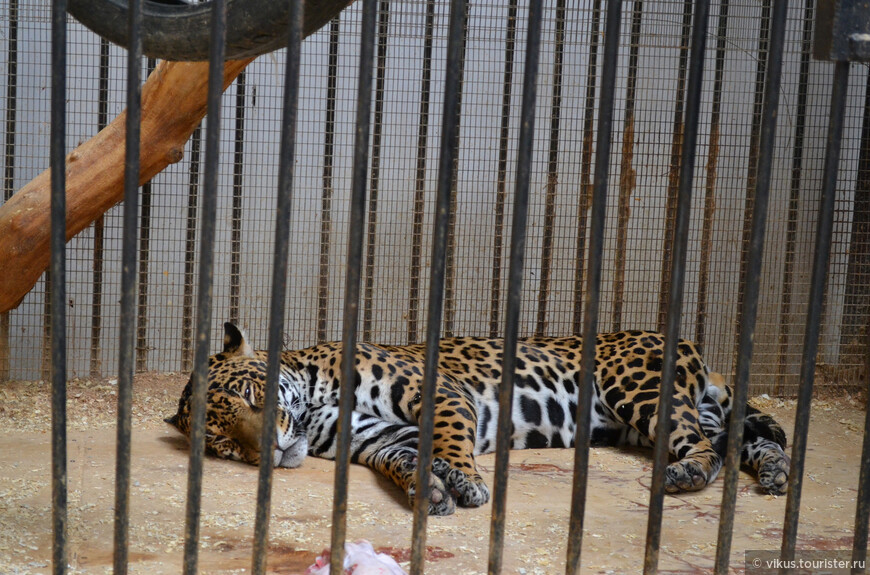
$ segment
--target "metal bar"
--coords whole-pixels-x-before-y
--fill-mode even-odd
[[[230,273],[230,296],[229,317],[231,322],[235,323],[239,322],[240,289],[241,239],[244,175],[244,143],[246,96],[246,73],[242,70],[236,81],[233,170],[233,192],[231,222]]]
[[[837,179],[850,65],[849,61],[839,61],[835,63],[825,158],[809,299],[809,306],[806,321],[797,408],[792,446],[791,463],[782,544],[782,557],[786,562],[794,559],[796,544],[807,437],[820,329],[831,244]],[[788,573],[793,571],[783,569],[780,573]],[[866,546],[866,535],[863,541]]]
[[[321,217],[317,325],[317,342],[324,342],[327,337],[327,324],[328,312],[331,233],[332,221],[333,173],[337,76],[340,21],[340,14],[330,22],[329,45],[327,71],[327,85],[324,136],[324,161],[322,179],[323,185],[321,201]]]
[[[853,565],[857,563],[864,565],[867,557],[867,543],[870,532],[868,525],[870,521],[870,409],[865,409],[865,425],[856,508],[852,555]],[[865,352],[870,348],[870,329],[864,332],[865,353],[864,362],[865,373],[870,374],[870,353]],[[852,575],[862,575],[866,573],[865,569],[853,568]]]
[[[379,196],[383,119],[384,96],[389,26],[389,2],[382,0],[379,5],[379,19],[377,37],[377,70],[375,88],[374,122],[372,142],[372,150],[367,230],[366,237],[365,279],[363,301],[363,341],[370,341],[372,337],[372,319],[374,304],[374,290],[377,238],[377,210]]]
[[[515,188],[511,233],[511,246],[501,383],[499,391],[499,414],[497,424],[497,439],[494,472],[494,484],[489,547],[489,575],[501,573],[503,555],[509,458],[512,437],[513,391],[518,341],[518,333],[526,239],[531,164],[533,151],[538,69],[540,50],[543,4],[542,0],[530,0],[529,4],[526,48]]]
[[[434,0],[427,0],[423,52],[418,133],[412,235],[412,249],[410,271],[410,282],[407,336],[408,343],[417,343],[419,306],[419,290],[422,248],[426,171],[426,163],[431,85],[432,51],[435,7]]]
[[[717,40],[710,121],[710,130],[706,169],[704,213],[702,228],[698,282],[698,298],[695,331],[695,343],[702,350],[706,342],[707,298],[709,280],[711,256],[713,249],[713,229],[716,206],[716,194],[720,148],[721,105],[727,40],[729,0],[722,0],[720,4],[716,36]]]
[[[194,258],[196,246],[196,221],[198,205],[201,152],[201,134],[202,128],[201,124],[195,128],[191,137],[190,160],[185,242],[184,265],[184,283],[181,338],[181,360],[182,370],[187,372],[192,369],[192,343],[194,295]]]
[[[673,254],[672,249],[675,244],[676,217],[681,171],[681,160],[683,156],[685,124],[686,86],[687,65],[689,53],[689,37],[691,33],[693,0],[684,0],[681,40],[675,103],[672,126],[672,136],[665,217],[665,226],[662,263],[659,286],[659,305],[657,321],[659,331],[665,331],[666,327],[672,279],[669,274],[673,267]]]
[[[782,282],[782,290],[779,332],[779,353],[777,369],[777,375],[774,379],[773,394],[780,395],[784,392],[783,383],[787,376],[788,356],[792,315],[792,297],[794,288],[795,252],[803,168],[805,131],[806,131],[810,60],[812,48],[815,0],[805,0],[799,71],[797,86],[797,101],[795,115],[795,125],[790,188],[787,216],[787,224]]]
[[[3,184],[3,196],[4,202],[9,200],[14,192],[15,154],[15,142],[17,110],[18,16],[18,0],[10,0],[9,7],[9,21],[7,45],[7,70],[6,75],[7,81],[5,131],[5,162]],[[10,317],[9,312],[0,313],[0,381],[11,379],[10,344]]]
[[[102,377],[101,344],[103,279],[105,220],[105,215],[100,215],[94,223],[92,283],[91,336],[90,355],[90,377]],[[108,119],[109,61],[110,50],[108,41],[100,38],[100,48],[97,129],[102,130],[107,125]]]
[[[142,31],[142,0],[132,0],[129,5],[127,26],[130,43],[127,53],[126,115],[123,225],[119,343],[115,496],[114,515],[114,550],[113,573],[123,575],[127,574],[129,543],[132,391],[134,366],[134,338],[137,326],[135,302],[137,283],[136,269],[137,247],[137,228],[140,158],[140,150]]]
[[[453,169],[458,150],[456,146],[459,123],[459,104],[461,84],[462,46],[462,32],[466,24],[466,0],[452,0],[450,5],[444,91],[435,214],[430,272],[429,298],[423,387],[421,391],[421,410],[419,418],[419,434],[416,488],[413,514],[411,564],[411,575],[423,574],[426,548],[426,529],[428,514],[434,427],[434,413],[440,332],[444,305],[449,227],[452,203]]]
[[[687,248],[701,99],[710,0],[699,0],[695,5],[694,21],[692,26],[691,51],[688,64],[688,82],[686,94],[685,127],[681,151],[679,179],[674,227],[674,242],[670,262],[666,326],[659,399],[655,432],[654,459],[649,508],[644,567],[644,573],[651,574],[657,572],[660,547],[665,478],[669,453],[672,409],[676,370],[676,360],[681,325]]]
[[[138,287],[136,343],[135,347],[136,357],[136,371],[145,371],[147,367],[148,350],[147,341],[148,315],[148,276],[150,256],[151,222],[152,194],[152,184],[149,180],[141,187],[140,228]],[[147,71],[149,75],[156,66],[156,60],[148,57],[147,64]]]
[[[600,0],[594,0],[592,8],[591,28],[589,37],[590,51],[587,72],[587,82],[584,111],[583,143],[581,157],[581,190],[578,201],[576,253],[575,258],[576,263],[573,292],[572,334],[581,335],[583,313],[582,304],[583,284],[585,273],[586,242],[588,213],[593,193],[593,187],[591,179],[593,147],[593,131],[595,112],[595,98],[597,74],[597,65],[601,15]]]
[[[536,333],[538,335],[545,335],[547,326],[547,312],[553,262],[553,250],[556,209],[556,195],[558,183],[558,166],[560,131],[560,116],[562,101],[562,84],[565,26],[565,0],[556,0],[554,61],[552,74],[553,82],[550,117],[550,134],[548,156],[548,173],[545,204],[545,211],[541,258]]]
[[[66,573],[67,562],[67,497],[66,375],[67,365],[66,334],[66,286],[65,282],[66,266],[66,202],[65,151],[66,129],[66,71],[67,59],[66,0],[53,0],[51,14],[52,34],[51,61],[50,194],[50,277],[52,285],[50,303],[52,312],[50,316],[51,353],[52,455],[52,520],[53,532],[52,555],[52,572],[57,575]]]
[[[261,440],[257,503],[252,558],[252,574],[263,575],[266,571],[273,468],[272,453],[276,435],[276,417],[279,389],[278,382],[280,370],[286,295],[288,280],[288,262],[295,154],[295,141],[298,113],[299,84],[304,3],[298,2],[289,2],[289,29],[283,105],[283,120],[281,124],[281,142],[275,234],[275,245],[271,294],[268,352],[263,425]]]
[[[505,54],[502,88],[501,122],[500,131],[493,236],[493,256],[490,303],[490,318],[489,337],[497,337],[500,313],[502,261],[506,192],[507,162],[511,108],[517,13],[517,0],[509,0],[506,27]]]
[[[372,82],[377,9],[376,0],[363,0],[354,149],[350,205],[350,227],[348,239],[342,346],[341,379],[334,487],[332,521],[330,574],[340,575],[344,572],[343,568],[348,486],[348,470],[350,462],[350,438],[352,414],[355,404],[355,353],[359,312],[363,234],[364,229],[366,190],[366,175],[368,160]]]
[[[207,389],[207,364],[210,342],[215,233],[220,145],[221,102],[226,32],[226,0],[214,0],[211,16],[211,35],[207,107],[208,112],[206,136],[204,192],[202,200],[198,297],[196,309],[196,328],[191,406],[190,452],[188,474],[183,573],[187,575],[193,575],[197,572],[203,465],[205,442],[206,393]]]
[[[581,370],[576,418],[575,449],[571,511],[567,547],[566,574],[571,575],[580,573],[580,565],[586,497],[590,433],[590,414],[591,396],[595,373],[595,341],[597,336],[607,187],[609,183],[609,173],[614,101],[622,1],[615,0],[607,3],[607,11],[598,120],[597,147],[595,159],[594,182],[591,207],[591,217],[589,265],[586,287],[585,309],[583,315],[583,344],[581,355]]]
[[[734,389],[728,434],[727,450],[724,465],[724,485],[717,544],[715,572],[720,575],[727,573],[730,552],[744,422],[748,395],[749,376],[756,319],[770,184],[782,65],[782,59],[787,9],[787,1],[781,0],[774,4],[767,69],[767,81],[764,88],[764,104],[760,132],[757,183],[753,208],[748,263],[743,290],[744,296],[741,314],[743,321],[740,332]]]

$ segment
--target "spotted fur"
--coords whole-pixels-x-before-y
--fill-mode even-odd
[[[488,503],[490,491],[477,470],[475,456],[495,450],[503,340],[468,337],[440,340],[436,391],[433,475],[429,513],[440,515],[453,513],[456,504],[472,507]],[[351,458],[389,477],[414,500],[424,345],[391,346],[362,343],[357,348]],[[591,412],[591,445],[627,445],[650,446],[654,443],[664,337],[653,332],[629,331],[599,335],[596,341],[596,373]],[[673,414],[668,445],[673,461],[667,468],[665,488],[671,493],[701,489],[715,479],[723,463],[732,396],[721,375],[710,371],[693,343],[681,340],[678,346]],[[511,449],[573,446],[582,338],[533,337],[520,340],[517,352],[511,443]],[[331,342],[281,354],[278,426],[273,459],[276,466],[298,467],[307,454],[330,459],[335,458],[341,355],[341,343]],[[266,363],[266,353],[253,351],[240,330],[227,322],[223,351],[209,358],[206,444],[208,451],[220,457],[258,464]],[[789,467],[784,431],[773,419],[749,406],[740,461],[757,475],[762,488],[771,494],[786,492]],[[188,435],[191,387],[189,381],[181,396],[177,413],[167,421]]]

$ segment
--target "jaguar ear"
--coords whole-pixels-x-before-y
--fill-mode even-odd
[[[240,328],[229,322],[224,323],[225,333],[223,344],[223,354],[230,356],[239,356],[254,357],[254,351],[247,342],[244,332]]]

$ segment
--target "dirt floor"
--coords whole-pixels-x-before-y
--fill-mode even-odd
[[[181,573],[188,454],[186,439],[161,420],[174,412],[186,375],[148,374],[136,377],[133,417],[130,573]],[[50,461],[50,408],[46,383],[9,383],[0,385],[0,574],[49,573],[51,552]],[[116,383],[109,381],[71,381],[68,391],[69,572],[106,574],[112,570]],[[864,421],[863,405],[849,397],[832,401],[814,401],[799,536],[800,549],[850,549]],[[564,572],[572,478],[573,450],[519,450],[511,453],[504,573],[543,574]],[[583,573],[638,573],[642,571],[650,465],[649,452],[596,448],[591,455],[582,561]],[[309,457],[301,469],[275,471],[270,539],[269,572],[284,574],[302,573],[329,544],[333,463]],[[200,573],[242,573],[249,572],[258,469],[248,465],[208,458],[205,468]],[[666,497],[659,573],[711,573],[716,541],[722,479],[699,493]],[[352,466],[348,512],[348,540],[365,539],[394,557],[407,569],[412,518],[403,494],[390,483],[362,466]],[[486,572],[491,506],[476,509],[458,509],[454,515],[429,519],[427,574],[470,574]],[[759,494],[749,476],[741,473],[732,555],[733,572],[742,574],[745,549],[779,549],[786,498]],[[795,402],[762,399],[755,403],[775,416],[791,433]],[[479,458],[483,473],[492,487],[493,455]]]

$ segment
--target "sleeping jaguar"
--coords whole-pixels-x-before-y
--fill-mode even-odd
[[[476,466],[475,455],[494,452],[503,340],[468,337],[440,340],[435,411],[434,457],[429,512],[438,516],[453,513],[456,504],[473,507],[488,503],[490,493]],[[360,343],[357,349],[351,456],[353,462],[364,464],[390,478],[414,500],[424,345],[389,346]],[[654,440],[664,337],[652,332],[630,331],[598,335],[596,342],[596,370],[591,413],[591,444],[650,446]],[[723,463],[732,394],[721,375],[709,371],[694,344],[681,340],[678,346],[674,403],[669,446],[673,461],[667,468],[665,489],[670,493],[699,490],[715,479]],[[581,337],[533,337],[519,340],[512,417],[511,449],[573,446],[577,406]],[[282,353],[277,434],[273,458],[275,466],[299,467],[307,454],[334,460],[336,450],[341,344],[334,342]],[[206,443],[207,451],[219,457],[258,464],[267,354],[253,350],[237,327],[227,322],[222,352],[209,358]],[[755,472],[762,488],[773,495],[786,492],[789,469],[785,433],[773,418],[749,406],[741,455],[742,464]],[[189,381],[181,396],[177,413],[166,421],[188,435],[191,391]]]

